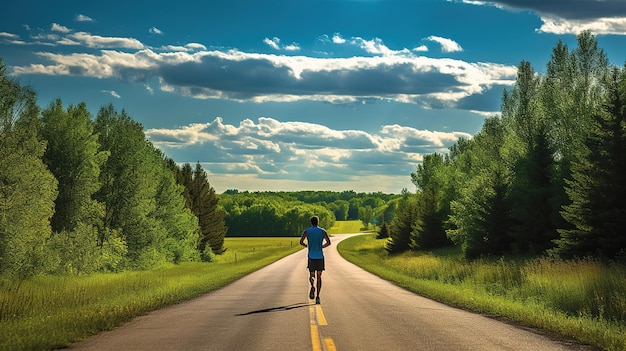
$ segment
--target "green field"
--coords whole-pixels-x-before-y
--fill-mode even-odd
[[[368,231],[365,227],[364,229],[362,222],[358,220],[351,220],[347,221],[336,221],[334,226],[328,230],[328,234],[349,234],[363,232]],[[374,227],[370,227],[369,231],[372,231]]]
[[[228,249],[223,255],[217,256],[214,263],[186,263],[145,271],[132,271],[105,274],[53,276],[39,276],[23,281],[0,281],[0,350],[47,350],[63,347],[104,330],[110,329],[141,314],[217,289],[251,272],[259,269],[302,248],[296,238],[226,238],[225,245]]]
[[[570,339],[611,351],[626,351],[626,266],[615,264],[605,264],[590,260],[561,261],[544,259],[520,260],[497,259],[466,261],[458,248],[452,248],[433,252],[411,252],[390,256],[384,249],[385,240],[376,240],[373,235],[363,235],[343,240],[338,246],[341,255],[348,260],[381,277],[407,289],[450,305],[457,306],[490,315]]]

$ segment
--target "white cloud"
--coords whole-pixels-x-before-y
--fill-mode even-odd
[[[103,93],[105,93],[109,94],[115,98],[119,99],[120,98],[122,97],[119,94],[113,90],[102,90]]]
[[[287,45],[284,46],[284,50],[289,51],[298,51],[300,50],[300,46],[298,44],[294,43],[293,44]]]
[[[375,38],[371,40],[366,40],[360,37],[356,37],[350,40],[352,44],[358,46],[366,52],[370,54],[376,55],[387,56],[397,56],[406,54],[411,52],[407,49],[397,50],[393,50],[386,46],[381,38]]]
[[[279,47],[280,39],[276,37],[270,39],[266,37],[263,41],[265,44],[276,50],[280,50],[280,45]]]
[[[339,33],[335,33],[332,38],[332,42],[336,44],[342,44],[346,43],[346,41]]]
[[[184,46],[190,50],[207,50],[206,46],[202,44],[196,43],[189,43]]]
[[[298,51],[302,48],[296,43],[281,46],[281,39],[277,37],[269,38],[266,37],[263,41],[266,45],[270,46],[273,49],[278,51],[282,50],[294,52],[292,51]]]
[[[458,52],[462,52],[463,48],[456,42],[450,39],[436,36],[430,36],[425,39],[427,40],[435,42],[441,45],[442,52],[447,53]]]
[[[559,1],[513,0],[487,1],[461,0],[461,2],[472,5],[485,6],[494,6],[500,9],[514,11],[525,9],[532,11],[538,15],[543,23],[536,31],[543,33],[550,33],[560,35],[568,34],[577,35],[582,31],[588,30],[595,34],[616,35],[626,35],[626,7],[623,0],[568,0],[565,6]]]
[[[175,129],[148,129],[145,134],[154,144],[169,155],[180,153],[190,158],[179,162],[195,162],[199,160],[211,174],[211,180],[230,178],[227,186],[232,188],[238,179],[247,179],[247,185],[251,180],[263,178],[263,188],[267,190],[271,179],[296,184],[305,181],[317,180],[322,188],[334,182],[336,186],[345,187],[365,179],[393,179],[393,189],[374,189],[370,191],[398,192],[405,186],[395,187],[400,183],[404,183],[425,154],[435,152],[444,152],[461,137],[472,138],[470,134],[458,132],[437,132],[396,125],[383,126],[379,132],[373,134],[358,130],[334,130],[319,124],[299,122],[281,122],[271,118],[259,118],[256,122],[248,119],[240,122],[238,126],[226,124],[218,116],[213,122],[192,124]]]
[[[596,34],[603,34],[626,35],[626,17],[616,18],[602,18],[590,20],[568,20],[556,17],[541,17],[543,24],[537,31],[540,32],[558,34],[572,34],[576,35],[583,31],[588,30]]]
[[[426,52],[428,51],[428,47],[426,45],[422,45],[418,47],[416,47],[412,50],[415,52]]]
[[[60,25],[56,23],[53,23],[51,26],[51,31],[56,32],[65,33],[69,33],[71,30],[68,28],[64,26]]]
[[[161,30],[155,27],[152,27],[149,29],[149,33],[154,34],[162,35],[164,33]]]
[[[388,47],[378,38],[368,40],[356,37],[344,42],[364,52],[362,56],[336,57],[315,57],[289,54],[300,47],[281,46],[280,38],[265,38],[266,45],[285,51],[285,54],[248,53],[235,49],[207,49],[203,44],[169,45],[158,48],[146,48],[143,43],[133,38],[103,37],[84,32],[62,34],[45,32],[37,38],[39,44],[75,46],[74,53],[38,52],[44,63],[39,62],[11,68],[14,75],[27,74],[67,75],[118,79],[142,84],[157,81],[162,91],[189,96],[200,99],[223,99],[258,102],[323,101],[333,103],[354,103],[362,101],[389,100],[420,105],[429,108],[455,107],[457,103],[474,94],[482,94],[494,86],[510,85],[515,79],[516,67],[489,63],[474,63],[451,59],[425,57],[422,53],[425,48],[395,50]],[[441,43],[450,50],[460,50],[452,40],[433,36],[427,39]],[[82,47],[102,49],[98,52],[85,52]],[[471,110],[480,110],[478,103],[474,103]]]
[[[15,39],[13,40],[19,39],[19,36],[15,34],[4,32],[0,32],[0,37],[2,38]]]
[[[144,45],[136,39],[132,38],[110,37],[106,37],[95,35],[89,33],[83,32],[77,32],[69,35],[68,36],[69,39],[91,48],[114,48],[137,49],[143,49]]]
[[[81,14],[77,14],[75,18],[75,21],[80,22],[94,22],[94,21],[91,17]]]

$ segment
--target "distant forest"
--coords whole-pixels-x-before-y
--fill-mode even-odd
[[[261,192],[240,192],[236,190],[228,190],[219,196],[220,204],[227,214],[226,221],[228,228],[228,236],[299,236],[308,225],[310,216],[314,214],[320,217],[320,227],[331,228],[336,220],[361,220],[365,228],[377,222],[391,221],[396,208],[399,195],[376,193],[357,193],[353,191],[334,192],[330,191]]]
[[[554,48],[544,74],[536,73],[530,63],[523,60],[519,65],[515,85],[502,96],[501,114],[486,119],[481,131],[470,140],[459,140],[446,154],[427,154],[411,176],[418,192],[404,194],[393,220],[380,236],[390,236],[386,249],[392,253],[413,250],[425,250],[448,245],[459,245],[467,258],[508,254],[523,255],[547,255],[564,258],[585,257],[624,261],[626,257],[626,112],[626,68],[611,65],[592,34],[584,32],[577,36],[577,48],[571,49],[560,41]]]

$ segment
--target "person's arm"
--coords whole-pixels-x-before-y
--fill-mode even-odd
[[[324,230],[324,235],[325,243],[323,243],[322,248],[325,248],[331,245],[331,242],[327,232],[325,231]]]
[[[305,243],[305,239],[306,240],[308,235],[307,234],[306,229],[305,232],[304,230],[300,239],[300,245],[305,246],[303,247],[307,247],[307,243]]]

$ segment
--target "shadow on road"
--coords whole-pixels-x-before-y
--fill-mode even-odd
[[[242,316],[260,313],[275,312],[286,311],[299,308],[306,307],[312,305],[309,303],[297,303],[295,304],[287,305],[285,306],[275,307],[258,310],[237,314],[234,316]]]

